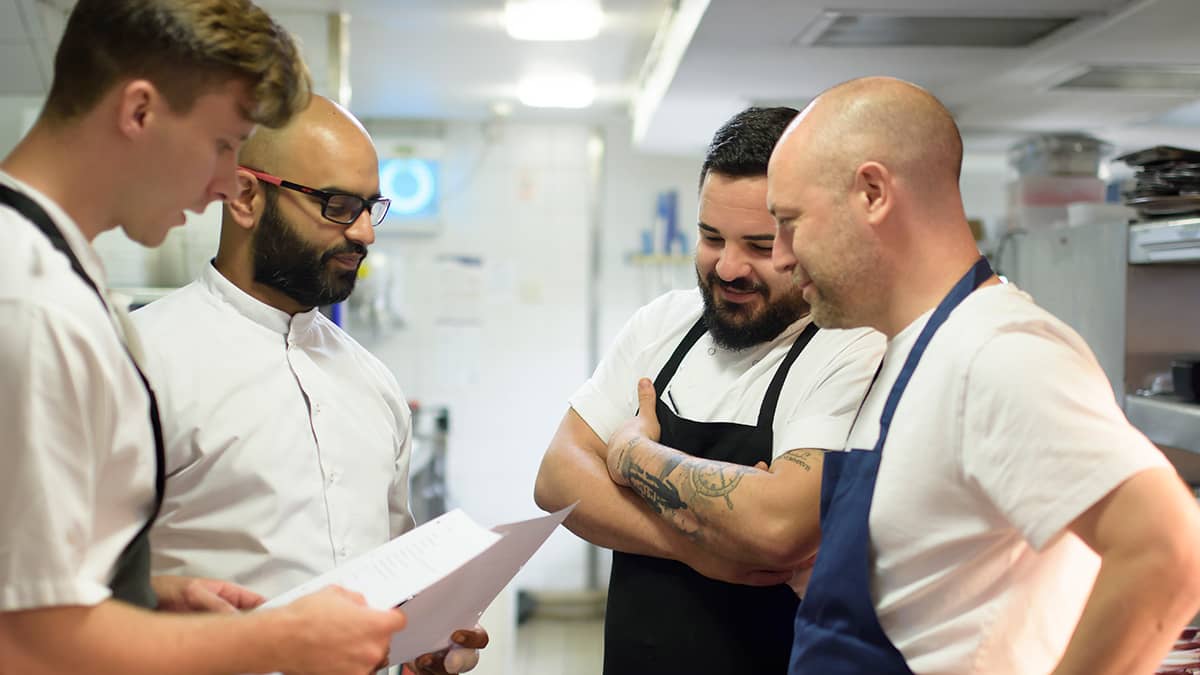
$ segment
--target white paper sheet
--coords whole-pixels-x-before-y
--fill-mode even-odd
[[[478,525],[460,510],[456,509],[406,533],[373,550],[353,559],[345,564],[265,603],[263,607],[281,606],[330,585],[339,585],[362,594],[370,607],[387,610],[398,605],[474,557],[501,539],[499,535]]]
[[[407,627],[392,637],[390,656],[393,665],[409,662],[420,656],[448,646],[452,631],[474,626],[484,610],[573,509],[572,505],[553,514],[485,529],[457,508],[349,562],[263,604],[264,608],[281,606],[333,584],[361,593],[372,608],[387,609],[401,605],[408,619]]]
[[[451,633],[456,629],[473,627],[487,607],[574,508],[574,504],[546,516],[497,526],[492,530],[501,538],[488,549],[427,587],[405,604],[402,608],[408,619],[407,628],[393,635],[390,648],[390,661],[393,665],[410,662],[419,656],[448,646]]]

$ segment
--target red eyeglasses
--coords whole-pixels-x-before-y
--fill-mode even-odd
[[[323,217],[333,222],[344,225],[351,225],[359,218],[363,211],[369,211],[372,225],[377,226],[383,221],[390,206],[390,199],[386,198],[365,199],[357,195],[352,194],[328,192],[289,181],[274,175],[243,166],[239,168],[270,184],[311,196],[321,201]]]

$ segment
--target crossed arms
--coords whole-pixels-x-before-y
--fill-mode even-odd
[[[535,500],[542,509],[553,510],[575,501],[581,502],[565,523],[573,532],[592,543],[624,552],[677,560],[712,578],[741,584],[772,585],[786,581],[815,554],[819,538],[818,508],[822,459],[821,451],[794,450],[779,457],[772,464],[753,467],[698,458],[658,443],[659,429],[654,414],[655,391],[648,380],[639,385],[640,412],[613,435],[607,445],[573,409],[567,411],[542,462],[535,487]]]

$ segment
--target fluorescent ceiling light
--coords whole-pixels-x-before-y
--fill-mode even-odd
[[[594,38],[599,32],[603,19],[603,12],[598,0],[508,0],[505,5],[504,21],[507,32],[513,39],[540,41],[560,41],[583,40]]]
[[[595,97],[595,84],[592,78],[582,75],[556,75],[552,76],[533,76],[523,79],[518,86],[518,98],[524,104],[531,107],[571,108],[584,108],[590,106]]]

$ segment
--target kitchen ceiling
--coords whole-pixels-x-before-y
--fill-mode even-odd
[[[1072,130],[1094,133],[1125,149],[1161,143],[1200,147],[1200,92],[1186,87],[1187,78],[1162,78],[1183,83],[1178,89],[1123,90],[1055,87],[1071,80],[1086,83],[1088,66],[1144,69],[1148,66],[1169,66],[1183,72],[1200,63],[1200,3],[1195,0],[758,0],[603,0],[607,21],[599,36],[592,41],[557,43],[517,42],[503,32],[501,0],[267,0],[262,3],[301,37],[319,85],[328,81],[325,14],[339,10],[351,15],[349,76],[353,88],[352,107],[363,118],[486,119],[497,102],[512,103],[514,118],[595,122],[633,116],[635,145],[648,152],[694,155],[726,117],[751,103],[802,105],[825,87],[869,73],[902,77],[927,87],[949,106],[963,130],[969,153],[996,153],[1029,133]],[[45,92],[52,51],[70,0],[0,0],[0,95],[27,95]],[[969,41],[942,33],[979,30],[979,18],[1005,19],[1010,31],[1023,20],[1034,29],[1065,17],[1081,17],[1023,47],[856,46],[852,27],[906,32],[928,43]],[[516,103],[517,82],[524,74],[585,71],[598,81],[597,104],[586,110],[531,110]],[[1023,37],[998,34],[979,38],[979,42],[1023,41]],[[965,25],[945,27],[945,16],[969,19]],[[827,46],[835,38],[851,45]]]

